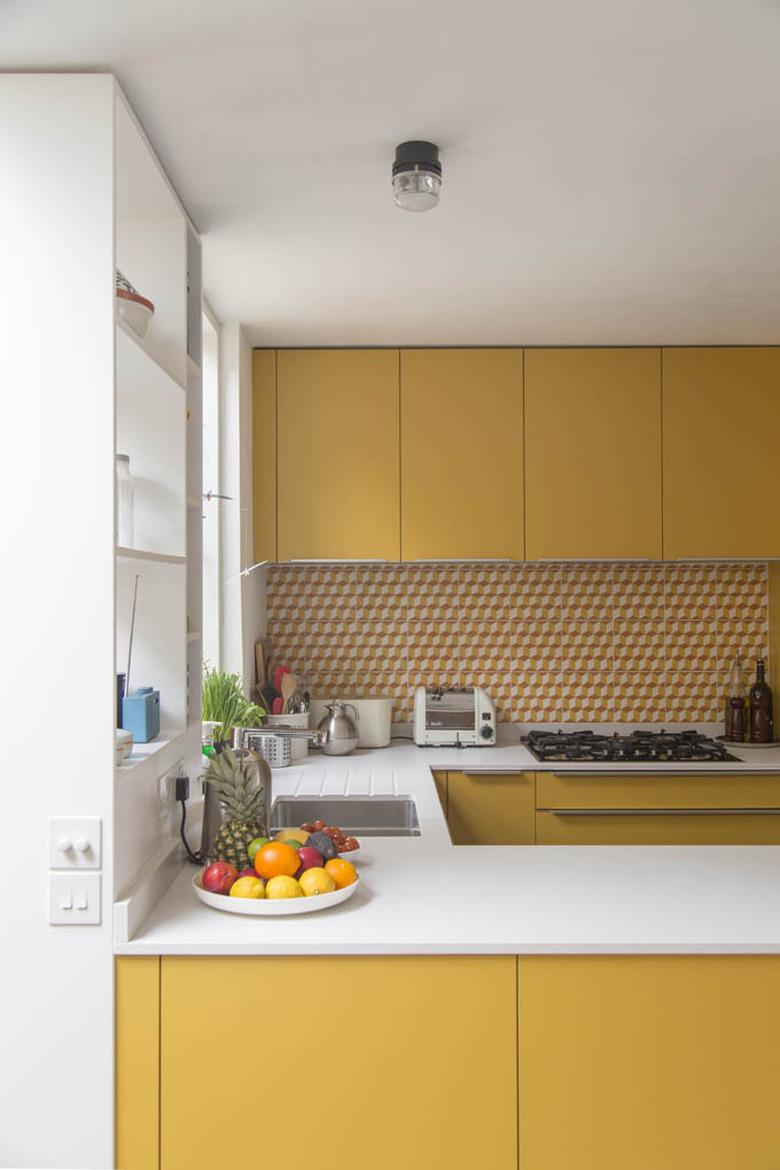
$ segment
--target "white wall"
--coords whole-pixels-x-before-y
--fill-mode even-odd
[[[2,502],[2,571],[0,575],[0,706],[4,721],[2,864],[7,883],[0,905],[0,1157],[1,1167],[94,1168],[113,1165],[113,963],[111,943],[111,890],[114,693],[114,622],[113,167],[113,79],[105,75],[5,75],[0,76],[0,253],[2,257],[0,366]],[[104,822],[102,925],[51,928],[47,921],[47,819],[51,814],[100,816]]]
[[[265,632],[265,570],[261,568],[244,577],[239,576],[243,570],[254,563],[252,509],[252,351],[241,325],[227,325],[222,328],[220,348],[220,366],[222,385],[221,468],[223,493],[234,498],[224,502],[222,537],[222,664],[224,669],[241,674],[247,687],[254,681],[254,644]]]

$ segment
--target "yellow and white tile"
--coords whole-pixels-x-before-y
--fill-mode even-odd
[[[615,667],[627,671],[664,671],[666,659],[664,623],[660,622],[636,621],[615,621],[614,626]]]
[[[563,620],[561,629],[562,667],[565,672],[587,672],[611,670],[613,665],[613,633],[611,621],[569,621]]]

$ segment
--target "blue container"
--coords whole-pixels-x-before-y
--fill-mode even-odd
[[[137,743],[145,743],[155,738],[160,729],[160,696],[159,691],[150,687],[141,687],[122,699],[122,727],[132,733],[133,741]]]

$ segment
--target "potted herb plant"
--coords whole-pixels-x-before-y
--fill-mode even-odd
[[[263,708],[253,703],[245,696],[239,675],[211,669],[204,662],[202,693],[202,721],[216,724],[213,729],[213,743],[218,750],[231,743],[234,727],[252,727],[259,726],[266,713]]]

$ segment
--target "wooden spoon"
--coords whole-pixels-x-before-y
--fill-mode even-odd
[[[281,695],[283,702],[283,712],[288,713],[288,702],[295,692],[297,688],[297,676],[290,672],[283,675],[281,682]]]

